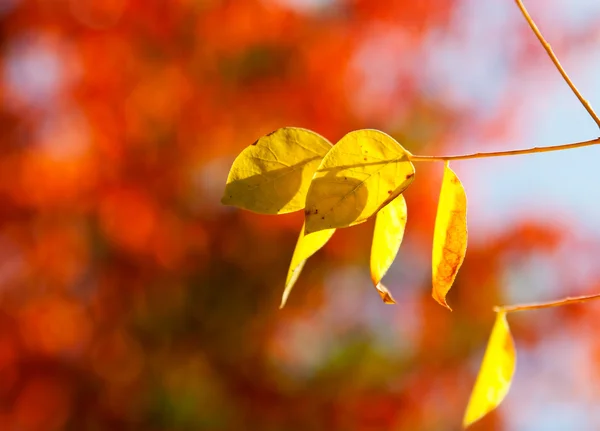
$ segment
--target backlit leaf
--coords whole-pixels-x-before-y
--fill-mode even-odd
[[[371,276],[373,283],[377,288],[380,284],[381,280],[386,273],[393,262],[397,254],[403,238],[407,219],[407,206],[403,195],[400,195],[377,213],[371,250],[370,263]],[[387,290],[383,291],[378,288],[384,302],[393,303],[393,299]]]
[[[291,291],[306,262],[306,260],[319,250],[327,243],[334,233],[336,229],[329,229],[305,235],[305,228],[303,226],[294,252],[288,273],[284,292],[281,303],[280,308],[284,307]]]
[[[446,296],[454,281],[457,273],[464,260],[467,246],[467,226],[466,211],[467,201],[464,189],[459,179],[446,162],[438,206],[434,234],[432,260],[432,275],[433,289],[432,296],[440,304],[451,310],[446,301]]]
[[[414,167],[409,159],[409,153],[397,142],[385,133],[375,130],[359,130],[348,133],[330,150],[322,161],[315,174],[309,188],[306,200],[306,233],[327,229],[352,226],[363,222],[404,191],[414,180]]]
[[[481,418],[494,409],[500,404],[508,392],[510,387],[516,364],[516,354],[514,343],[506,317],[506,312],[498,312],[476,382],[467,407],[463,422],[465,428]]]
[[[226,205],[232,205],[262,214],[280,214],[292,212],[304,208],[306,194],[315,171],[323,158],[331,148],[331,143],[321,136],[306,129],[289,127],[280,129],[262,137],[256,142],[243,150],[235,160],[229,173],[222,203]]]

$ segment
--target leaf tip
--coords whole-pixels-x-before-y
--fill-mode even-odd
[[[482,419],[485,414],[483,415],[475,415],[467,410],[463,419],[462,425],[462,429],[465,430],[475,423]]]
[[[292,274],[288,279],[286,283],[279,307],[280,310],[284,308],[286,304],[293,286],[295,283],[304,264],[304,262],[297,267]]]
[[[224,194],[220,201],[221,204],[224,205],[229,205],[230,203],[231,196]]]
[[[397,303],[396,302],[392,296],[388,294],[389,295],[386,295],[382,294],[381,296],[384,303],[387,304],[393,305]]]
[[[432,295],[433,299],[439,304],[447,309],[452,312],[453,311],[451,307],[448,304],[445,298],[437,295],[435,291]]]
[[[220,201],[222,205],[235,205],[234,198],[235,193],[231,188],[231,183],[228,178],[227,184],[226,184]]]
[[[288,276],[282,296],[279,308],[280,310],[284,308],[286,304],[289,297],[291,291],[304,265],[305,261],[303,261],[293,270],[292,270]]]
[[[386,286],[379,282],[380,283],[375,284],[375,286],[381,298],[385,304],[396,304],[396,302],[391,293],[387,288]]]
[[[318,222],[320,220],[315,219],[315,216],[307,212],[305,212],[305,219],[304,236],[308,236],[310,234],[326,229],[326,227],[324,227],[320,226]]]

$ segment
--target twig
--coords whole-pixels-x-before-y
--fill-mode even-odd
[[[587,295],[574,297],[568,297],[561,300],[554,301],[542,303],[523,304],[517,305],[504,306],[500,306],[494,307],[494,312],[510,312],[530,310],[541,309],[561,306],[566,305],[585,302],[593,300],[600,299],[600,294],[595,294],[591,295]]]
[[[585,99],[571,80],[566,72],[549,44],[544,38],[540,31],[528,12],[521,0],[515,0],[521,12],[532,30],[540,42],[557,69],[565,81],[587,111],[600,128],[600,119],[594,111],[590,103]]]
[[[430,156],[410,155],[409,157],[412,162],[432,162],[458,160],[474,159],[489,158],[493,157],[510,156],[540,153],[557,151],[570,149],[589,146],[600,144],[600,137],[592,140],[546,147],[536,147],[524,149],[494,152],[485,152],[462,155],[440,156]]]

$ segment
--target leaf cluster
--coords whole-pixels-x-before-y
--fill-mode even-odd
[[[374,286],[384,303],[394,304],[395,300],[382,281],[395,258],[401,245],[407,221],[407,206],[403,193],[414,181],[416,171],[412,162],[413,155],[387,134],[376,130],[359,130],[348,133],[335,145],[316,133],[302,128],[285,127],[263,136],[239,154],[230,170],[222,200],[223,204],[232,205],[261,214],[281,214],[303,210],[305,218],[290,264],[281,303],[283,308],[307,260],[327,243],[337,229],[351,227],[375,218],[370,260],[371,278]],[[467,246],[467,198],[461,182],[446,161],[435,225],[432,254],[432,296],[439,303],[450,310],[446,297],[464,260]]]
[[[600,144],[600,138],[556,146],[457,156],[415,156],[387,134],[377,130],[358,130],[349,133],[334,145],[322,136],[306,129],[287,127],[268,134],[241,152],[234,162],[228,177],[222,202],[262,214],[282,214],[303,209],[305,218],[290,265],[281,302],[283,308],[307,260],[327,243],[337,229],[350,227],[375,218],[370,260],[370,268],[373,284],[385,304],[395,304],[392,293],[382,284],[382,280],[398,253],[407,223],[407,206],[402,193],[415,181],[414,162],[444,161],[444,171],[439,198],[432,244],[432,296],[441,305],[450,310],[446,297],[464,260],[467,247],[467,197],[461,182],[449,165],[451,160],[506,156],[564,150]],[[507,313],[511,312],[561,306],[600,298],[599,294],[543,303],[496,307],[496,318],[476,381],[463,420],[463,426],[467,427],[497,407],[508,393],[516,365],[516,350],[507,319]],[[567,84],[595,122],[600,126],[600,119],[572,82],[520,0],[515,0],[527,22]]]
[[[390,292],[381,282],[397,254],[402,241],[407,220],[407,208],[403,193],[414,181],[415,169],[411,161],[412,155],[390,136],[377,130],[359,130],[348,133],[334,146],[322,136],[305,129],[289,127],[277,130],[261,138],[240,153],[234,162],[229,174],[222,202],[262,214],[281,214],[304,209],[305,220],[291,262],[281,303],[283,307],[307,259],[324,246],[337,229],[350,227],[374,218],[375,222],[370,262],[371,278],[376,289],[387,304],[395,302]],[[441,304],[450,309],[445,298],[464,259],[467,244],[466,195],[459,179],[446,162],[436,222],[433,246],[433,297]]]

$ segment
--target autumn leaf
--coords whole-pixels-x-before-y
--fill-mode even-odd
[[[438,303],[451,310],[446,301],[446,296],[454,281],[457,273],[464,260],[467,246],[467,228],[466,211],[467,201],[464,189],[459,179],[446,162],[438,206],[434,232],[432,263],[432,277],[433,287],[432,296]]]
[[[391,137],[384,133],[376,130],[359,130],[348,133],[327,153],[317,170],[310,185],[306,199],[306,231],[309,233],[325,229],[346,227],[362,223],[400,194],[411,184],[414,178],[414,167],[409,159],[410,153]]]
[[[403,238],[407,219],[407,206],[403,195],[399,195],[390,203],[378,212],[376,216],[375,226],[371,250],[370,263],[371,277],[374,284],[385,303],[395,303],[389,292],[384,286],[380,284],[383,277],[387,272],[394,260],[397,254]]]
[[[330,142],[321,136],[309,130],[298,128],[289,127],[279,129],[262,137],[256,142],[243,150],[235,160],[229,173],[222,203],[226,205],[232,205],[262,214],[283,214],[303,209],[307,192],[314,173],[323,158],[332,147]]]
[[[319,250],[327,243],[334,233],[336,229],[329,229],[305,235],[305,227],[303,226],[294,251],[288,273],[280,308],[284,307],[291,291],[301,272],[306,262],[306,260]]]
[[[465,428],[481,418],[494,409],[502,402],[509,390],[516,365],[516,354],[514,343],[506,317],[506,312],[500,311],[497,315],[477,379],[467,407],[463,422]]]

